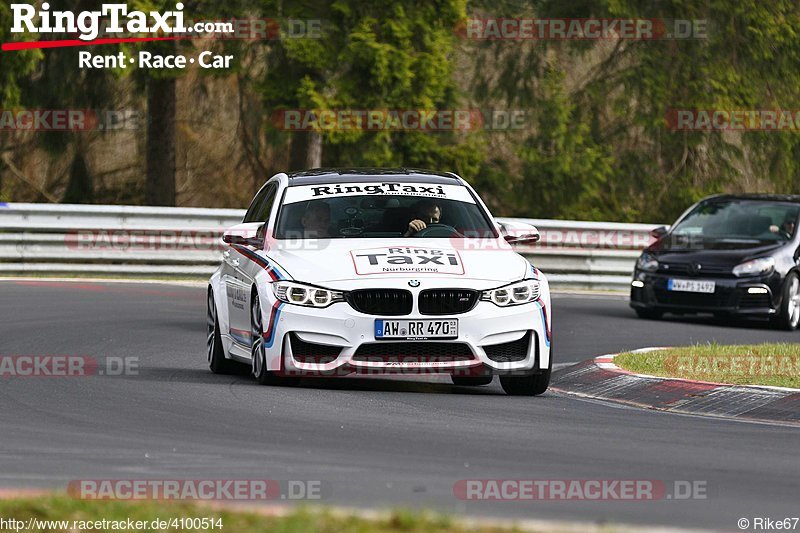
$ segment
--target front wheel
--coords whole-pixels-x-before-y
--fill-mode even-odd
[[[500,383],[502,388],[508,395],[515,396],[537,396],[542,394],[548,389],[552,370],[553,350],[551,340],[549,363],[547,369],[543,372],[526,376],[500,376]]]
[[[225,358],[224,349],[222,343],[216,307],[212,289],[209,288],[208,294],[207,315],[207,358],[210,370],[216,374],[229,374],[237,370],[237,363],[231,360]]]
[[[268,370],[266,358],[266,347],[264,341],[264,331],[263,322],[258,293],[254,289],[251,305],[251,372],[259,384],[264,385],[289,385],[293,384],[298,380],[294,379],[281,377],[274,372]]]
[[[800,324],[800,277],[794,272],[787,275],[783,286],[781,302],[777,315],[773,320],[773,325],[780,329],[789,330],[796,330]]]

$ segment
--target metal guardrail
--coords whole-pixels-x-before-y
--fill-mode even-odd
[[[0,275],[107,276],[200,278],[210,275],[221,260],[221,234],[226,228],[241,222],[244,210],[218,209],[0,203]],[[529,224],[536,225],[542,236],[541,241],[533,246],[520,246],[518,250],[549,276],[552,285],[564,288],[619,289],[627,288],[635,260],[642,248],[650,241],[649,232],[655,225],[527,219],[498,218],[498,222],[509,228]]]

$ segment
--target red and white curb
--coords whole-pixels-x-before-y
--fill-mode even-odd
[[[800,389],[754,385],[734,385],[678,378],[671,378],[635,373],[621,368],[614,363],[614,358],[619,354],[607,354],[576,365],[557,373],[554,377],[553,389],[565,393],[582,397],[616,402],[643,408],[669,412],[800,426]],[[633,351],[639,353],[659,350],[665,348],[651,347]]]

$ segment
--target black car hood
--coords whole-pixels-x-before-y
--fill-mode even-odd
[[[720,240],[694,241],[690,246],[683,242],[672,241],[668,236],[652,245],[645,250],[652,254],[661,262],[670,262],[681,263],[696,262],[724,266],[734,266],[748,259],[768,255],[784,246],[787,243],[758,241],[746,242],[718,241]]]

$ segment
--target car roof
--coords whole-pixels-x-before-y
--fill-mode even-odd
[[[737,200],[752,201],[780,202],[785,203],[800,203],[800,195],[762,194],[753,193],[749,194],[721,194],[708,197],[703,199],[702,202],[713,201],[733,201]]]
[[[426,170],[400,167],[402,168],[319,168],[287,173],[288,179],[288,186],[346,183],[371,182],[384,180],[391,176],[392,181],[403,183],[424,183],[450,185],[463,185],[461,179],[453,173]]]

